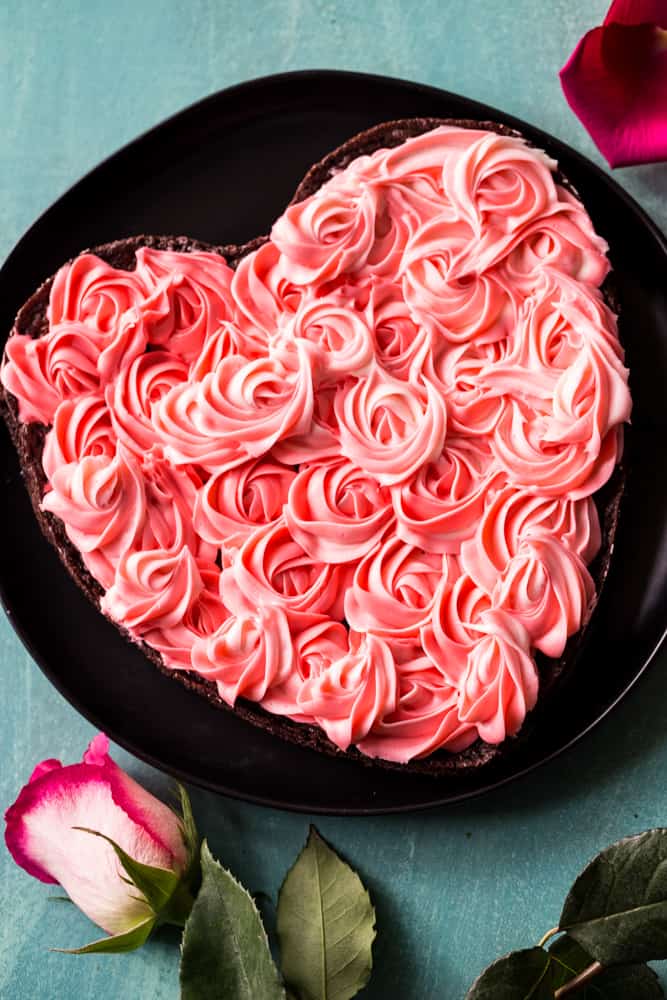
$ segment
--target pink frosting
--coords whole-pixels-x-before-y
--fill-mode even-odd
[[[350,380],[342,385],[335,399],[335,413],[338,420],[341,453],[385,486],[404,481],[441,453],[444,444],[447,418],[444,399],[427,378],[414,386],[389,376],[376,365],[366,378]]]
[[[280,519],[275,523],[256,529],[235,553],[231,565],[222,574],[222,598],[227,607],[234,611],[263,604],[280,606],[289,611],[330,615],[333,619],[343,619],[342,609],[345,587],[350,575],[347,567],[313,560],[291,535],[284,520]]]
[[[81,553],[88,569],[105,588],[113,584],[116,566],[122,555],[133,547],[142,530],[146,515],[145,489],[140,467],[134,456],[119,443],[114,457],[103,454],[86,456],[56,469],[50,481],[51,488],[44,498],[41,508],[60,518],[64,523],[68,537]]]
[[[368,734],[372,726],[395,708],[397,697],[396,668],[390,647],[384,640],[371,634],[363,636],[351,631],[349,635],[349,650],[316,675],[312,675],[305,680],[298,694],[297,703],[300,712],[313,717],[335,744],[344,750],[354,743],[359,743]]]
[[[436,590],[441,581],[450,577],[455,570],[454,561],[445,556],[427,552],[402,542],[396,536],[390,538],[371,552],[358,564],[350,588],[345,596],[345,617],[351,627],[359,631],[371,631],[376,634],[390,636],[416,635],[430,613]]]
[[[208,341],[224,323],[231,321],[235,315],[234,301],[230,289],[233,271],[218,254],[202,252],[184,253],[151,250],[143,246],[136,253],[136,273],[149,290],[149,297],[137,304],[138,323],[142,325],[147,342],[152,346],[158,346],[188,361],[196,358]]]
[[[113,456],[116,451],[117,440],[113,427],[110,413],[102,396],[92,395],[79,397],[75,400],[64,400],[58,407],[53,417],[52,427],[46,435],[42,458],[42,464],[47,479],[51,482],[57,469],[72,462],[78,462],[89,456]]]
[[[199,382],[178,384],[158,402],[153,427],[164,445],[164,454],[177,465],[200,464],[210,471],[223,471],[266,453],[282,438],[303,433],[309,427],[313,413],[313,397],[311,353],[307,345],[295,342],[294,349],[250,361],[238,355],[225,356],[213,371]]]
[[[256,701],[262,700],[273,685],[279,685],[293,670],[294,651],[287,618],[283,610],[274,606],[258,607],[252,612],[229,616],[213,634],[196,639],[191,650],[192,667],[202,676],[215,682],[220,697],[232,706],[240,696]]]
[[[238,547],[260,525],[274,524],[281,516],[296,474],[291,468],[269,458],[262,458],[249,461],[225,472],[214,475],[199,489],[193,511],[193,526],[200,537],[216,546],[229,548]]]
[[[340,459],[326,464],[313,464],[303,469],[291,483],[284,511],[286,525],[291,535],[313,559],[331,563],[345,563],[361,558],[377,545],[393,517],[389,490],[345,459]]]
[[[212,682],[229,705],[242,697],[295,721],[320,726],[335,745],[403,763],[442,749],[460,751],[479,738],[496,744],[516,733],[538,697],[537,652],[556,659],[588,618],[595,589],[587,568],[600,547],[601,531],[593,494],[608,480],[619,458],[632,403],[616,323],[599,290],[609,268],[605,245],[578,199],[558,182],[553,161],[515,136],[445,126],[351,162],[310,197],[287,208],[264,243],[232,269],[218,254],[137,250],[135,270],[119,270],[88,253],[60,269],[51,286],[47,330],[37,340],[14,332],[7,344],[0,377],[24,424],[45,424],[43,510],[57,518],[104,592],[100,608],[176,670],[191,670]]]
[[[396,533],[404,542],[420,546],[427,551],[458,553],[464,540],[472,536],[483,512],[491,491],[504,477],[493,466],[493,457],[487,443],[476,438],[448,437],[442,453],[435,461],[423,466],[409,482],[392,488],[392,496],[396,518]]]
[[[143,630],[142,639],[160,653],[166,665],[174,669],[188,670],[192,668],[191,656],[193,645],[197,640],[210,636],[217,631],[229,615],[220,598],[220,570],[216,564],[198,558],[197,566],[203,587],[196,598],[190,605],[181,621],[171,625]]]

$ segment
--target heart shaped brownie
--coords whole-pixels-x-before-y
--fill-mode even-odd
[[[611,549],[619,489],[612,488],[601,531],[598,502],[617,465],[631,405],[614,315],[600,290],[609,270],[605,244],[554,162],[501,125],[416,120],[379,126],[353,139],[312,169],[270,234],[244,247],[211,248],[184,238],[139,237],[100,247],[63,266],[22,308],[5,349],[2,377],[4,411],[40,523],[78,583],[108,616],[163,669],[260,724],[307,744],[415,767],[426,756],[433,771],[487,760],[522,724],[590,619]]]

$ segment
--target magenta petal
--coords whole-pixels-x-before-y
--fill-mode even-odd
[[[664,0],[614,0],[604,20],[605,25],[612,23],[631,25],[650,23],[664,28],[667,27],[667,5]]]
[[[56,759],[47,759],[37,764],[29,778],[29,783],[37,780],[48,772],[63,767],[60,761]]]
[[[91,742],[84,753],[83,758],[83,762],[87,764],[103,766],[108,755],[109,745],[108,737],[103,733],[98,733]]]
[[[667,50],[664,33],[649,23],[632,26],[613,23],[592,30],[585,35],[559,74],[566,99],[612,167],[657,161],[667,159]]]

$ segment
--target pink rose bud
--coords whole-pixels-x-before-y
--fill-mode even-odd
[[[112,761],[108,754],[109,741],[100,733],[90,744],[81,763],[63,767],[56,759],[39,763],[13,805],[6,811],[6,844],[15,861],[30,874],[44,882],[60,884],[75,904],[95,923],[112,935],[124,935],[140,926],[145,929],[133,946],[142,943],[156,922],[178,922],[166,911],[175,892],[182,910],[184,892],[189,897],[184,881],[193,860],[192,833],[173,811],[145,790]],[[164,899],[165,910],[156,910],[156,899]],[[160,889],[150,891],[153,881]]]

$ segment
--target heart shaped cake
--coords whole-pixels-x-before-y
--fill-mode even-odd
[[[615,478],[631,403],[615,317],[601,289],[609,271],[605,243],[554,161],[502,125],[412,119],[379,126],[355,138],[312,168],[270,233],[243,247],[210,247],[185,238],[137,237],[99,247],[64,265],[22,308],[6,345],[1,375],[4,412],[40,524],[77,582],[104,613],[162,669],[260,725],[304,744],[435,772],[487,761],[518,731],[585,631],[611,552],[619,495]]]

